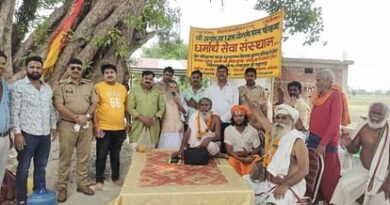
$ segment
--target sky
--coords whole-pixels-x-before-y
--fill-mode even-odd
[[[354,64],[349,67],[349,71],[348,86],[355,89],[364,89],[372,91],[377,90],[381,90],[385,91],[390,90],[390,52],[388,52],[390,45],[390,30],[388,20],[390,16],[388,9],[390,5],[390,1],[384,0],[316,0],[316,5],[322,7],[324,26],[324,31],[321,35],[322,41],[327,41],[327,45],[323,47],[322,43],[317,43],[311,46],[303,46],[304,35],[293,36],[282,44],[282,50],[284,57],[330,59],[343,60],[341,59],[353,60]],[[223,7],[220,0],[186,0],[172,0],[173,4],[179,6],[182,14],[180,26],[180,30],[181,38],[188,43],[189,32],[190,26],[205,28],[213,28],[239,24],[244,23],[265,17],[266,13],[254,10],[255,0],[224,0]]]

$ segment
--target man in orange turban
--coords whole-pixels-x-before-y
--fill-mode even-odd
[[[236,105],[231,108],[232,118],[232,124],[225,129],[225,138],[224,142],[227,153],[229,156],[228,163],[241,175],[245,175],[250,173],[254,164],[261,159],[258,154],[260,150],[260,142],[257,130],[248,124],[248,120],[249,108],[243,105]]]
[[[242,113],[246,115],[250,114],[249,113],[249,108],[247,106],[243,105],[234,105],[231,109],[232,116],[235,113]]]

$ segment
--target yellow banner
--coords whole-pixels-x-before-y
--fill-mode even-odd
[[[281,70],[281,40],[283,28],[283,21],[284,13],[281,11],[262,19],[240,25],[218,28],[199,28],[191,27],[189,45],[187,67],[187,76],[190,76],[191,72],[195,70],[200,70],[206,76],[215,76],[215,71],[217,66],[223,64],[229,68],[229,78],[243,78],[246,67],[254,67],[257,71],[257,77],[279,77]]]

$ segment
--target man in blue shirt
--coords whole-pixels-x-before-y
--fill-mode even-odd
[[[10,125],[10,93],[6,81],[2,79],[2,77],[6,70],[7,57],[4,53],[0,51],[0,182],[3,181],[4,174],[6,169],[8,158],[8,154],[10,146],[12,143],[9,133]]]

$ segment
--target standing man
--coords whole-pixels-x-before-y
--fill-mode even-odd
[[[217,83],[207,88],[205,92],[204,97],[211,99],[213,105],[212,109],[215,114],[219,116],[222,122],[221,127],[221,152],[226,154],[224,143],[224,130],[229,124],[232,116],[230,110],[233,106],[238,104],[239,100],[239,95],[238,90],[235,86],[231,85],[228,81],[228,68],[224,65],[218,66],[216,71]]]
[[[188,108],[188,112],[186,116],[186,124],[188,127],[189,120],[192,114],[196,112],[199,108],[199,101],[203,96],[206,90],[206,88],[202,87],[202,72],[198,70],[191,72],[191,79],[190,77],[191,83],[191,87],[188,88],[184,90],[182,94],[187,104]]]
[[[267,96],[264,88],[259,85],[256,85],[256,69],[250,67],[245,70],[245,77],[246,85],[243,85],[238,88],[239,92],[239,104],[241,105],[245,103],[246,103],[246,101],[244,97],[244,90],[248,90],[248,97],[252,99],[252,101],[256,103],[259,108],[260,106],[263,112],[267,117]]]
[[[88,180],[89,170],[88,165],[92,140],[93,136],[92,129],[92,124],[91,120],[97,103],[97,98],[93,83],[90,81],[81,77],[82,73],[82,62],[78,59],[71,59],[68,64],[67,69],[68,78],[61,80],[54,90],[54,97],[55,105],[60,115],[59,128],[60,160],[59,158],[58,189],[58,193],[57,202],[65,202],[67,198],[67,188],[70,176],[72,158],[74,147],[76,147],[77,155],[77,174],[78,178],[77,185],[77,191],[89,195],[93,195],[94,191],[90,189]]]
[[[316,79],[317,95],[312,100],[313,107],[311,113],[309,131],[310,132],[307,146],[315,150],[316,155],[323,155],[324,159],[324,170],[322,180],[320,186],[320,190],[327,204],[329,204],[340,176],[340,162],[338,154],[338,147],[340,139],[340,126],[342,123],[342,118],[347,119],[347,114],[345,111],[347,108],[341,89],[334,85],[335,75],[331,70],[325,69],[318,72]]]
[[[141,86],[134,88],[130,93],[128,99],[128,105],[127,109],[133,118],[133,123],[132,128],[130,132],[130,143],[137,143],[144,128],[150,129],[151,143],[155,145],[157,143],[160,130],[160,121],[164,113],[165,109],[165,103],[162,94],[157,89],[153,87],[153,82],[155,75],[152,71],[143,71],[142,74]]]
[[[360,204],[369,205],[373,204],[378,205],[389,205],[390,189],[390,179],[389,164],[390,134],[388,118],[389,116],[389,107],[383,103],[378,102],[370,105],[368,116],[368,120],[363,122],[355,128],[353,136],[350,136],[348,132],[342,134],[341,139],[341,145],[347,148],[348,152],[353,153],[357,153],[361,148],[361,154],[360,158],[361,162],[361,166],[358,166],[346,173],[342,176],[334,192],[331,203],[338,205],[350,205],[359,202]]]
[[[163,71],[163,77],[162,81],[155,83],[154,87],[161,92],[166,93],[168,89],[168,83],[173,79],[174,71],[172,67],[170,66],[166,67],[165,67]]]
[[[167,149],[172,148],[176,149],[180,147],[182,141],[184,129],[184,115],[186,115],[188,109],[184,99],[180,94],[177,82],[172,79],[169,83],[168,92],[162,94],[165,102],[165,113],[164,113],[161,125],[161,132],[158,143],[158,148],[163,149]]]
[[[52,101],[53,93],[49,85],[45,83],[41,80],[43,62],[41,57],[37,56],[31,56],[26,59],[27,77],[14,83],[12,88],[11,109],[11,124],[15,137],[15,141],[14,145],[18,153],[18,163],[16,175],[16,201],[17,205],[26,204],[27,194],[27,177],[31,159],[34,158],[34,167],[33,190],[46,191],[45,169],[47,165],[51,144],[51,137],[54,141],[56,137],[56,126],[57,120]]]
[[[302,85],[300,82],[296,81],[291,81],[293,82],[288,83],[287,87],[288,89],[288,94],[290,98],[286,103],[287,104],[295,108],[299,113],[299,118],[296,124],[296,129],[300,131],[307,132],[306,128],[308,128],[308,119],[310,111],[310,107],[301,96],[302,90]],[[277,90],[278,92],[278,104],[282,104],[285,103],[284,96],[284,92],[280,85]]]
[[[7,57],[4,53],[0,51],[0,180],[2,183],[7,166],[9,150],[11,146],[12,142],[9,131],[10,129],[10,106],[11,102],[10,97],[10,93],[7,82],[1,78],[6,70]]]
[[[127,89],[121,84],[116,82],[117,76],[117,69],[115,65],[111,64],[101,65],[101,73],[102,71],[104,81],[95,85],[95,89],[99,100],[94,116],[94,135],[97,141],[96,146],[96,190],[103,191],[104,174],[107,156],[110,152],[111,174],[111,178],[114,183],[120,186],[123,182],[119,179],[120,167],[120,153],[122,144],[126,137],[126,129],[128,132],[130,125],[130,118],[126,111],[127,101]]]

